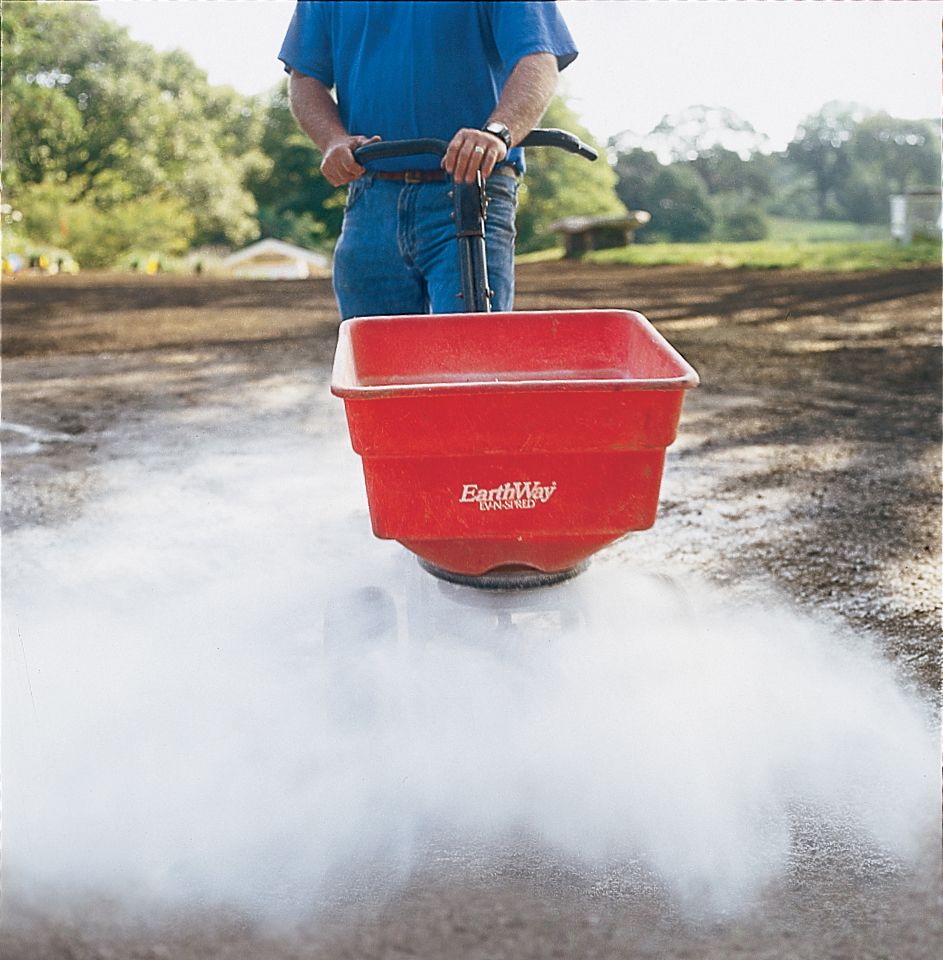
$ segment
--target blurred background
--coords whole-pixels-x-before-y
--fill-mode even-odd
[[[927,3],[707,3],[565,0],[560,5],[582,54],[561,77],[560,92],[542,123],[569,128],[603,149],[607,162],[589,166],[553,150],[532,154],[519,217],[519,253],[526,258],[583,257],[622,262],[718,262],[761,266],[874,267],[936,261],[940,250],[939,10]],[[302,276],[326,272],[343,213],[343,195],[319,177],[319,151],[296,127],[289,110],[278,51],[294,2],[101,0],[3,4],[3,265],[5,273],[92,270],[218,272]]]

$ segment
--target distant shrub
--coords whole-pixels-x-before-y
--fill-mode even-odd
[[[152,195],[124,201],[103,209],[82,195],[78,185],[48,180],[38,184],[31,184],[20,190],[15,202],[22,215],[20,227],[34,244],[47,245],[69,252],[83,268],[113,267],[123,256],[140,249],[152,250],[162,255],[179,256],[187,250],[193,237],[195,226],[194,216],[182,200]]]
[[[723,217],[718,224],[715,230],[716,239],[723,241],[734,242],[756,241],[766,239],[769,234],[769,223],[762,210],[754,206],[748,206],[732,212]]]

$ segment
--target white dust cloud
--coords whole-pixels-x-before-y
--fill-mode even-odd
[[[640,863],[681,903],[746,904],[792,863],[797,833],[810,820],[898,864],[912,858],[936,805],[935,744],[925,712],[874,653],[779,605],[745,607],[704,586],[671,582],[602,562],[569,584],[519,595],[480,593],[443,584],[422,572],[403,549],[371,538],[357,461],[340,443],[300,437],[247,444],[245,453],[205,450],[191,462],[157,471],[142,463],[111,467],[109,491],[70,526],[16,531],[7,538],[4,560],[4,868],[8,891],[96,892],[180,902],[227,903],[262,912],[309,909],[361,871],[406,877],[431,842],[504,848],[517,841],[537,845],[548,862]]]

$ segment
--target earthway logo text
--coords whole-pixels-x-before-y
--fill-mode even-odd
[[[480,487],[476,484],[463,484],[459,503],[477,503],[480,510],[485,511],[496,510],[533,509],[539,504],[545,504],[556,491],[557,485],[555,481],[548,484],[543,484],[536,481],[510,481],[493,488]]]

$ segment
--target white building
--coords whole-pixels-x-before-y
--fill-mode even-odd
[[[255,279],[305,279],[311,277],[329,276],[331,268],[330,259],[324,254],[302,248],[280,240],[269,238],[255,243],[227,257],[222,263],[234,276]]]
[[[939,238],[943,223],[943,208],[940,191],[911,189],[904,193],[890,196],[891,233],[895,240],[908,244],[915,238]]]

